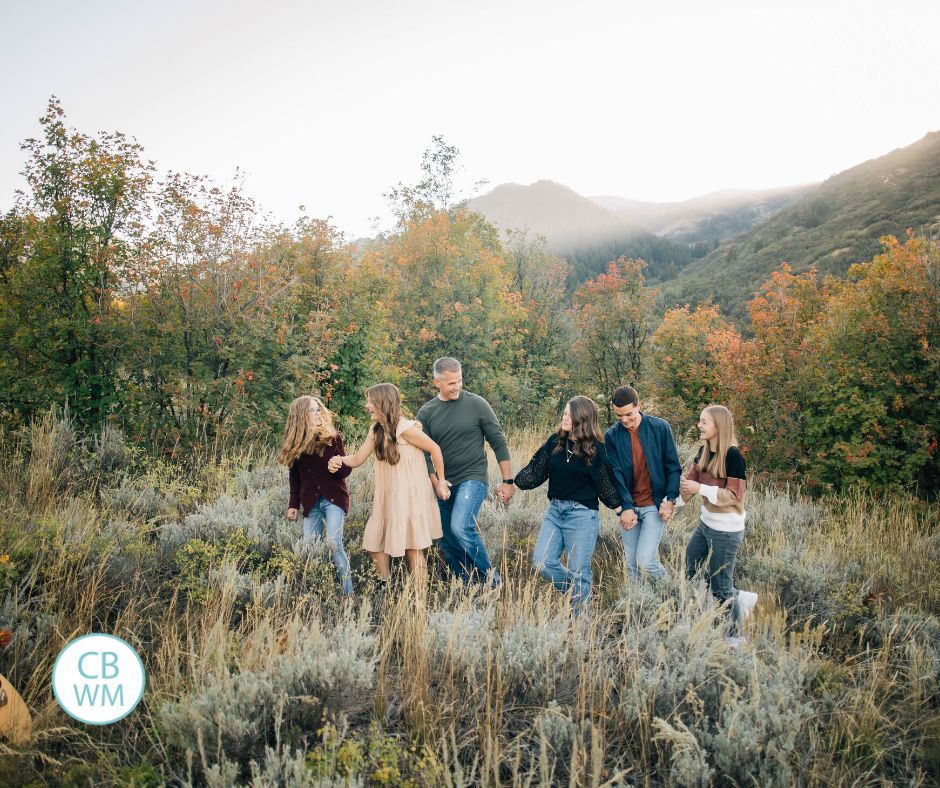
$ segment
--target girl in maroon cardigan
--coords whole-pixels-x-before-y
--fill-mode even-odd
[[[351,596],[353,592],[350,563],[343,546],[343,529],[345,517],[349,509],[349,497],[345,478],[352,468],[344,467],[336,473],[330,473],[327,468],[330,458],[345,455],[345,449],[341,435],[334,427],[331,413],[319,398],[305,395],[294,400],[290,406],[283,443],[278,459],[280,463],[289,467],[290,497],[287,519],[296,521],[299,508],[303,517],[303,534],[305,539],[323,536],[325,524],[327,542],[339,576],[344,595]]]

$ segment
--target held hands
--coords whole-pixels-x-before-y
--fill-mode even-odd
[[[497,498],[502,504],[507,505],[515,493],[516,492],[516,488],[514,484],[509,485],[504,483],[499,483],[495,489]]]
[[[337,455],[330,458],[328,462],[328,469],[330,473],[335,473],[340,470],[344,463],[345,457]]]
[[[288,508],[286,516],[289,521],[296,521],[298,513],[298,510],[295,508]]]
[[[636,512],[631,508],[625,508],[619,516],[620,526],[625,530],[630,530],[636,526],[638,519]]]
[[[680,491],[684,498],[693,496],[699,493],[701,485],[697,482],[687,479],[683,479],[680,484]]]
[[[659,511],[660,517],[664,524],[670,520],[674,512],[674,503],[665,499],[661,505],[660,504]]]
[[[445,501],[449,499],[451,494],[451,483],[445,480],[436,478],[432,478],[432,485],[437,496],[441,500]]]

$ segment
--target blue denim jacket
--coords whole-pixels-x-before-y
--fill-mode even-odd
[[[672,502],[678,497],[681,474],[681,467],[671,427],[665,420],[643,414],[638,433],[651,480],[654,504],[658,507],[666,497]],[[604,436],[610,469],[625,507],[633,506],[632,488],[634,479],[631,437],[629,430],[618,422],[609,428]]]

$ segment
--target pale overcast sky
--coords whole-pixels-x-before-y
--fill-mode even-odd
[[[127,0],[0,0],[0,67],[5,78],[0,121],[0,209],[10,207],[23,163],[20,141],[39,132],[38,119],[52,93],[60,97],[71,125],[86,133],[118,129],[136,138],[160,169],[207,174],[221,184],[230,183],[237,167],[246,173],[246,189],[262,209],[289,223],[302,203],[313,217],[330,217],[351,237],[371,233],[371,216],[387,215],[382,193],[398,181],[414,182],[420,155],[437,133],[459,148],[468,177],[498,183],[554,179],[585,195],[607,194],[658,201],[685,199],[723,188],[761,188],[816,181],[940,129],[939,1],[933,0],[730,2],[691,0],[628,0],[447,3],[440,0],[361,1]]]

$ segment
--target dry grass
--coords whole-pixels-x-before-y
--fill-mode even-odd
[[[682,578],[684,544],[697,519],[693,506],[680,511],[663,540],[663,559],[673,578],[657,585],[625,586],[617,525],[606,512],[595,560],[595,599],[589,616],[573,618],[566,601],[533,573],[529,557],[546,502],[544,489],[517,494],[508,511],[487,500],[480,527],[506,582],[498,593],[451,584],[437,555],[430,556],[431,588],[419,593],[400,566],[388,599],[380,598],[365,557],[357,549],[371,494],[371,470],[355,473],[346,537],[361,601],[353,608],[341,606],[333,568],[323,553],[293,551],[288,524],[262,547],[226,531],[221,522],[214,542],[191,543],[186,557],[167,547],[166,534],[223,493],[252,504],[271,494],[263,472],[236,483],[241,468],[266,466],[268,457],[244,454],[204,464],[196,475],[134,456],[126,467],[108,468],[75,441],[65,421],[51,417],[22,436],[0,435],[0,554],[11,555],[0,567],[0,625],[13,631],[12,643],[0,653],[0,669],[22,692],[35,717],[35,740],[23,751],[4,745],[0,759],[0,784],[209,784],[480,785],[935,784],[940,777],[938,686],[940,678],[940,582],[937,508],[911,498],[875,500],[860,494],[811,503],[790,490],[757,489],[749,506],[753,520],[740,555],[739,584],[762,594],[745,647],[733,653],[722,635],[723,616],[702,586]],[[65,715],[52,698],[49,676],[57,653],[72,637],[92,631],[113,632],[135,645],[148,668],[147,693],[138,711],[114,726],[86,728]],[[111,492],[130,483],[162,495],[151,511]],[[513,456],[522,464],[545,436],[531,432],[512,436]]]

